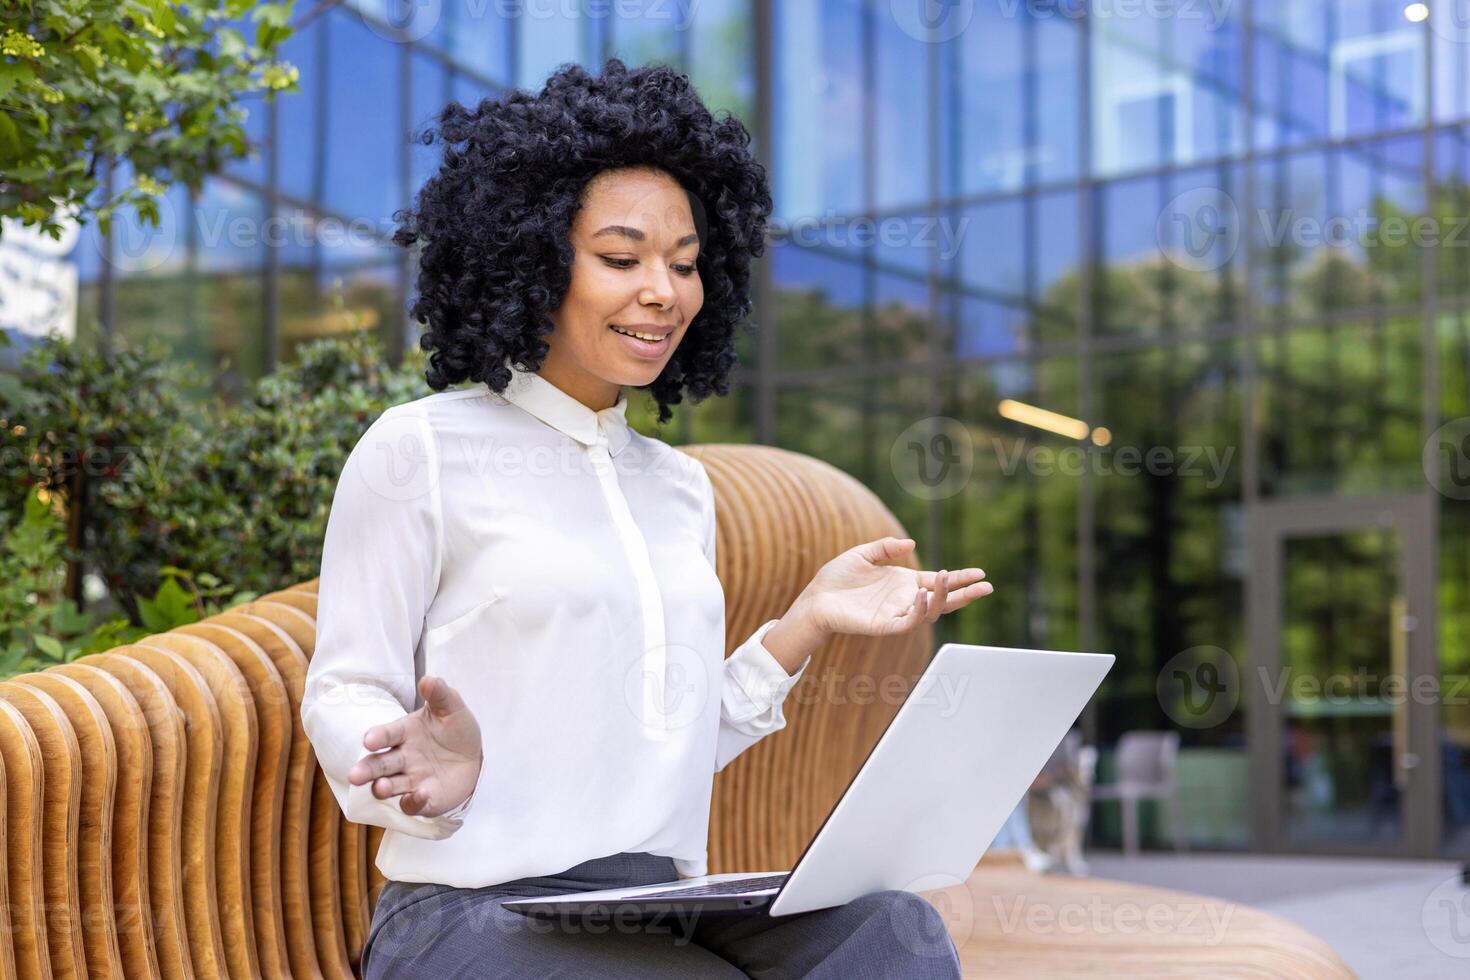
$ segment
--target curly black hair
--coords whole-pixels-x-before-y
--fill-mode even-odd
[[[606,169],[649,166],[671,175],[688,193],[700,240],[697,268],[706,294],[703,305],[660,375],[646,387],[658,404],[658,424],[667,422],[687,391],[695,403],[730,390],[729,375],[736,362],[734,331],[750,313],[750,263],[761,252],[772,203],[765,168],[749,151],[750,135],[744,125],[726,111],[717,119],[696,94],[687,76],[663,65],[630,69],[613,57],[596,77],[574,63],[560,66],[538,95],[515,89],[470,109],[451,101],[415,140],[424,144],[444,143],[441,167],[418,191],[412,208],[396,210],[393,242],[406,247],[422,242],[416,297],[408,312],[425,327],[419,346],[430,355],[425,381],[437,392],[465,380],[484,382],[500,393],[511,379],[507,360],[525,370],[538,371],[549,348],[541,338],[555,329],[547,313],[558,308],[569,289],[574,250],[568,237],[587,182]]]

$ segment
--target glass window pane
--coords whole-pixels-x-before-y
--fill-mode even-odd
[[[928,359],[928,334],[931,317],[929,293],[926,281],[922,277],[881,271],[874,274],[874,293],[869,332],[862,358],[862,363],[888,365],[903,363],[918,364]]]
[[[1184,737],[1178,764],[1180,782],[1195,788],[1184,796],[1184,821],[1194,844],[1223,848],[1246,846],[1249,837],[1243,709],[1238,709],[1206,727],[1184,726],[1177,721],[1177,709],[1161,702],[1158,680],[1171,661],[1182,655],[1234,662],[1242,672],[1249,668],[1244,625],[1245,563],[1239,516],[1242,464],[1238,450],[1241,410],[1237,344],[1179,344],[1161,349],[1101,354],[1096,358],[1096,423],[1110,430],[1107,446],[1094,447],[1089,460],[1094,480],[1097,646],[1119,657],[1099,704],[1100,739],[1108,743],[1130,730],[1178,729]],[[1114,839],[1117,810],[1100,811],[1099,831],[1105,839]]]
[[[259,196],[214,178],[206,182],[203,195],[194,209],[197,232],[197,280],[193,301],[200,328],[212,341],[212,355],[223,374],[222,385],[227,397],[234,398],[243,392],[247,381],[259,378],[264,372],[264,264],[267,236],[278,232],[264,227],[264,205]]]
[[[863,209],[863,135],[865,70],[861,62],[861,30],[862,4],[856,0],[825,0],[821,3],[784,3],[774,6],[775,91],[781,96],[775,100],[773,125],[777,135],[773,193],[775,217],[789,220],[855,212]]]
[[[444,25],[448,40],[448,52],[457,64],[466,68],[471,72],[502,83],[509,79],[511,33],[515,18],[503,15],[503,5],[449,2],[444,4]]]
[[[443,152],[442,144],[437,142],[426,146],[415,137],[427,128],[436,126],[438,115],[453,97],[449,84],[449,75],[439,61],[422,54],[415,54],[412,63],[412,105],[409,129],[410,151],[410,189],[415,193],[428,178],[437,171]]]
[[[327,23],[331,17],[319,17],[286,39],[282,46],[282,56],[297,68],[299,75],[297,92],[278,95],[279,110],[280,148],[277,154],[281,188],[286,194],[305,199],[312,199],[321,182],[319,167],[324,158],[325,133],[320,120],[321,104],[325,97],[325,73],[330,65],[327,38]]]
[[[1435,120],[1442,122],[1458,122],[1470,117],[1470,7],[1456,0],[1441,0],[1429,4],[1435,80],[1433,96]]]
[[[516,86],[538,94],[550,73],[566,62],[578,62],[583,56],[583,24],[580,17],[567,15],[568,7],[551,4],[535,4],[522,7],[524,12],[514,20],[517,49]]]
[[[873,207],[885,209],[920,205],[929,198],[928,178],[931,146],[928,105],[928,62],[933,46],[903,30],[897,17],[880,16],[873,19],[876,29],[876,47],[872,89],[877,155],[875,166],[876,199]]]
[[[754,137],[756,82],[754,64],[753,16],[750,0],[701,0],[697,6],[697,15],[689,23],[690,58],[687,68],[693,82],[703,101],[716,114],[725,109],[741,120]]]
[[[945,637],[1009,646],[1075,649],[1078,641],[1076,554],[1079,480],[1066,466],[1058,468],[1056,453],[1067,441],[1003,418],[999,409],[1002,399],[1013,399],[1065,413],[1076,410],[1076,361],[1072,357],[1035,363],[1017,360],[964,365],[944,378],[945,414],[961,427],[946,441],[921,442],[935,458],[915,460],[940,465],[939,452],[953,455],[961,468],[952,485],[953,493],[940,499],[944,567],[978,566],[984,569],[996,592],[941,619]],[[944,493],[952,488],[940,481],[937,492]]]
[[[1127,16],[1099,5],[1092,20],[1093,163],[1099,175],[1112,175],[1173,164],[1177,165],[1236,152],[1243,147],[1239,76],[1241,37],[1231,5],[1221,17],[1212,7],[1160,17],[1144,11]]]
[[[1155,221],[1138,220],[1138,215],[1161,215],[1165,201],[1162,184],[1158,176],[1107,183],[1096,188],[1095,197],[1098,203],[1099,249],[1095,293],[1094,330],[1104,334],[1160,334],[1167,318],[1161,301],[1171,276],[1170,267],[1161,250]]]
[[[630,67],[660,63],[677,67],[682,59],[681,49],[691,14],[685,3],[643,0],[609,5],[607,14],[597,18],[604,21],[607,32],[607,50],[609,56],[620,58]]]
[[[1032,297],[1047,324],[1045,332],[1037,337],[1038,341],[1055,342],[1074,339],[1080,308],[1078,278],[1083,249],[1080,234],[1079,193],[1070,190],[1036,196],[1030,203],[1035,216],[1031,224],[1036,239],[1031,253],[1035,267],[1031,277]],[[981,226],[967,233],[984,233]]]
[[[973,4],[965,30],[939,45],[941,145],[941,193],[946,196],[1018,189],[1039,182],[1072,179],[1078,174],[1078,0],[1050,6],[1026,5],[1011,9],[993,4]]]
[[[1290,329],[1257,341],[1260,476],[1262,495],[1311,493],[1362,494],[1423,489],[1422,318],[1412,313],[1380,323]]]
[[[1435,163],[1437,178],[1435,184],[1435,216],[1442,235],[1436,247],[1436,289],[1440,297],[1470,297],[1470,129],[1462,127],[1441,132],[1436,138]]]
[[[1281,317],[1309,316],[1332,310],[1417,302],[1422,288],[1421,258],[1414,221],[1424,215],[1422,141],[1418,136],[1262,160],[1257,169],[1258,210],[1248,227],[1255,239],[1253,288],[1263,311]]]
[[[406,137],[399,120],[399,93],[402,88],[400,46],[369,30],[358,17],[338,11],[322,19],[329,38],[326,72],[329,82],[322,130],[323,172],[313,175],[310,198],[341,214],[385,220],[401,199],[399,163],[402,142]]]
[[[836,364],[862,362],[864,271],[856,256],[838,255],[781,241],[772,248],[772,263],[776,308],[778,363],[783,370],[810,369]]]
[[[1463,691],[1466,677],[1470,677],[1470,501],[1443,493],[1439,500],[1439,643],[1442,689],[1447,692]],[[1443,732],[1441,767],[1445,818],[1443,838],[1446,852],[1460,856],[1470,855],[1470,706],[1464,697],[1446,697],[1440,715]],[[1441,420],[1448,423],[1464,417],[1470,404],[1470,314],[1464,312],[1441,315],[1436,324],[1439,345]],[[1467,484],[1466,458],[1462,456],[1456,490]]]
[[[1402,0],[1258,0],[1253,4],[1255,85],[1257,96],[1256,143],[1262,149],[1408,127],[1423,122],[1427,115],[1425,103],[1425,26],[1409,21]]]
[[[263,185],[267,182],[267,154],[271,151],[268,142],[268,103],[262,95],[250,95],[238,99],[236,104],[247,114],[243,126],[250,147],[247,158],[232,161],[223,168],[224,173]],[[278,94],[274,97],[278,100],[293,98],[291,94]]]

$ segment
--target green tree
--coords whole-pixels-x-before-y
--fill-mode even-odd
[[[104,232],[117,209],[132,205],[144,222],[159,223],[157,197],[180,180],[197,194],[206,176],[248,153],[240,96],[256,91],[273,92],[295,88],[297,69],[273,57],[289,34],[290,1],[257,5],[253,0],[203,0],[186,4],[161,0],[9,0],[0,10],[0,214],[61,237],[61,216],[75,213],[80,221],[94,214]],[[98,163],[106,159],[125,159],[133,166],[134,181],[105,201],[91,200],[99,182]],[[248,39],[238,22],[248,15],[255,28]]]

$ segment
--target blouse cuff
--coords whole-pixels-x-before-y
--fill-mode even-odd
[[[732,653],[725,663],[726,674],[735,684],[727,686],[726,716],[734,723],[747,722],[769,712],[776,721],[781,715],[779,708],[790,690],[799,682],[812,658],[809,653],[794,675],[789,673],[763,644],[764,635],[779,621],[779,617],[765,623]]]
[[[462,803],[441,815],[441,818],[458,821],[458,818],[462,818],[469,809],[474,799],[475,793],[473,792]]]

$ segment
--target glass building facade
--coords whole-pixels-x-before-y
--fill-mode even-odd
[[[121,224],[107,243],[89,225],[78,248],[80,329],[157,336],[234,388],[287,359],[300,341],[348,329],[375,329],[397,347],[412,346],[410,257],[391,245],[392,217],[437,165],[432,151],[409,139],[442,105],[538,85],[562,62],[668,62],[687,72],[708,103],[744,119],[771,171],[777,222],[757,279],[756,333],[743,340],[738,384],[730,397],[678,412],[667,440],[767,442],[828,460],[871,486],[917,539],[925,567],[984,566],[996,593],[940,621],[939,640],[1114,652],[1119,661],[1082,724],[1106,751],[1127,730],[1179,729],[1186,833],[1197,847],[1413,855],[1470,854],[1470,104],[1470,24],[1456,4],[1369,0],[987,0],[939,5],[901,0],[445,1],[411,6],[365,1],[307,7],[282,56],[300,69],[300,92],[251,106],[250,133],[262,150],[211,181],[198,201],[175,188],[157,231]]]

